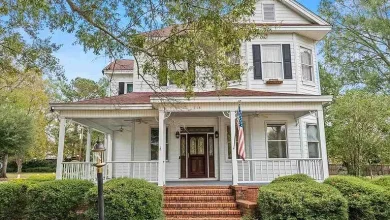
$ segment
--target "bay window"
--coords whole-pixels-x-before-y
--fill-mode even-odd
[[[302,48],[301,49],[301,59],[302,75],[303,81],[305,81],[314,82],[313,65],[312,55],[312,51],[310,49]]]
[[[283,79],[283,66],[282,68],[283,61],[281,45],[263,45],[261,46],[262,50],[262,60],[263,72],[266,80],[267,79]]]
[[[320,158],[319,145],[318,130],[317,125],[312,125],[308,124],[306,127],[307,134],[307,138],[308,148],[309,158]]]

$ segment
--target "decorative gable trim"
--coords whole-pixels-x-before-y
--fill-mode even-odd
[[[291,9],[298,13],[307,19],[319,25],[330,25],[327,21],[323,19],[319,16],[314,13],[301,4],[294,0],[280,0],[280,2],[281,2]]]

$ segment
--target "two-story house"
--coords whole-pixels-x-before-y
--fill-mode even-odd
[[[166,86],[162,86],[163,97],[156,95],[142,78],[138,76],[137,71],[142,71],[133,60],[116,60],[103,69],[103,74],[110,79],[110,97],[69,103],[51,103],[52,109],[60,114],[60,134],[58,148],[57,179],[66,178],[92,178],[90,165],[93,160],[90,155],[91,145],[90,131],[94,129],[105,134],[106,157],[105,178],[126,177],[143,178],[160,186],[192,182],[218,182],[232,185],[254,183],[267,183],[280,176],[301,173],[306,174],[320,181],[328,177],[328,165],[324,126],[323,104],[332,100],[330,96],[321,96],[316,45],[331,29],[330,25],[318,16],[293,0],[260,0],[256,5],[256,11],[251,20],[259,24],[268,24],[273,31],[264,39],[255,39],[241,44],[240,63],[248,63],[249,69],[242,77],[240,82],[233,82],[225,91],[214,91],[212,87],[195,88],[195,96],[187,100],[184,92],[168,82]],[[87,155],[84,162],[62,162],[63,155],[65,126],[67,119],[88,127]],[[236,115],[239,103],[243,113],[246,160],[237,157]]]

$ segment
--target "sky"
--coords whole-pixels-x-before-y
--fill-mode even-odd
[[[97,56],[91,52],[85,52],[82,46],[75,43],[76,39],[73,34],[71,34],[60,32],[55,32],[52,36],[52,42],[63,45],[54,55],[58,58],[65,71],[65,76],[70,80],[79,77],[87,78],[97,80],[102,77],[102,70],[110,61],[109,57],[101,56]],[[309,9],[316,13],[320,2],[320,0],[296,0]]]

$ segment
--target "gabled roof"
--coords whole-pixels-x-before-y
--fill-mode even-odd
[[[186,98],[186,92],[163,92],[159,93],[149,92],[134,92],[121,95],[103,98],[86,100],[76,102],[68,103],[52,103],[51,105],[61,104],[82,105],[118,105],[141,104],[151,104],[151,99],[160,97],[167,98],[173,97]],[[257,97],[269,97],[292,96],[296,96],[301,97],[308,96],[312,96],[314,95],[293,94],[285,93],[269,92],[249,90],[237,89],[225,89],[227,90],[222,90],[202,92],[195,92],[194,97]]]
[[[134,68],[134,60],[126,59],[119,59],[121,60],[117,60],[113,61],[103,69],[103,71],[112,70],[133,70]]]

